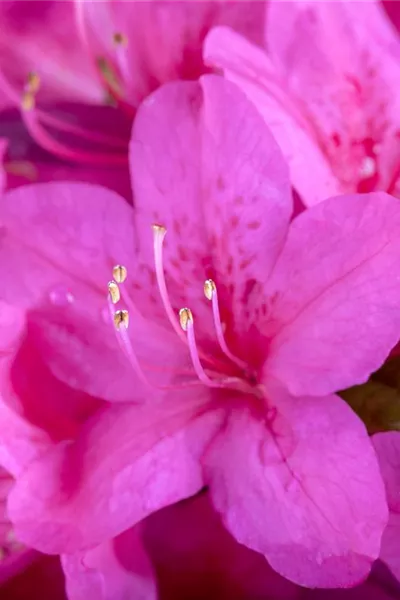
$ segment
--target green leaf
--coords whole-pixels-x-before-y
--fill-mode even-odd
[[[381,431],[396,430],[400,430],[400,357],[395,357],[389,359],[380,370],[373,374],[368,382],[348,389],[338,393],[353,409],[364,422],[370,434]]]

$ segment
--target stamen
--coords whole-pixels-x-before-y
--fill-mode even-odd
[[[165,280],[163,262],[163,244],[167,229],[161,225],[153,224],[154,244],[154,256],[157,281],[161,298],[168,318],[173,328],[182,341],[187,342],[185,335],[184,335],[180,326],[177,321],[175,313],[170,302]]]
[[[107,147],[112,146],[120,151],[124,151],[126,147],[126,143],[122,140],[114,136],[97,131],[92,131],[73,123],[68,122],[45,112],[45,111],[38,109],[37,112],[39,119],[47,126],[62,132],[71,133],[78,138],[91,141],[97,142],[106,146]]]
[[[122,327],[125,331],[128,328],[129,324],[129,314],[127,310],[119,310],[114,313],[113,320],[114,320],[114,324],[117,330],[121,330]]]
[[[209,378],[205,372],[201,364],[197,348],[194,329],[194,322],[192,313],[189,308],[182,308],[179,312],[179,318],[181,327],[187,334],[188,346],[194,369],[200,381],[209,387],[224,387],[224,383],[215,381]]]
[[[121,265],[117,265],[113,267],[113,276],[116,282],[118,283],[122,283],[126,280],[127,276],[127,270],[125,266]]]
[[[108,303],[109,311],[117,332],[116,337],[121,349],[126,356],[132,368],[142,382],[151,387],[151,385],[144,374],[141,368],[129,338],[127,330],[129,323],[129,314],[127,310],[119,310],[114,313],[113,304],[111,299],[109,296]]]
[[[29,161],[20,160],[14,160],[3,163],[3,167],[6,173],[22,177],[30,181],[35,181],[38,177],[38,173],[37,169],[35,165]]]
[[[27,128],[32,137],[46,150],[62,158],[89,164],[125,164],[127,158],[120,154],[96,152],[88,152],[68,146],[56,139],[48,132],[40,121],[40,117],[44,115],[42,111],[36,109],[35,95],[39,88],[40,82],[39,76],[35,73],[31,73],[27,79],[20,102],[22,111],[22,117]],[[45,122],[50,120],[50,127],[52,119],[45,116],[43,120]]]
[[[179,312],[179,316],[181,328],[185,331],[187,331],[189,321],[193,322],[193,318],[191,310],[188,308],[181,308]]]
[[[121,310],[114,313],[114,308],[110,295],[108,298],[108,306],[111,318],[115,326],[116,337],[121,350],[126,357],[132,369],[143,383],[151,388],[161,390],[177,390],[183,387],[190,387],[200,385],[200,381],[186,381],[177,386],[162,385],[154,384],[148,380],[136,355],[129,337],[127,329],[129,324],[129,314],[127,310]],[[147,370],[156,371],[163,371],[166,369],[158,369],[153,365],[144,365]],[[182,375],[191,374],[191,372],[176,372]]]
[[[30,134],[40,146],[49,152],[59,157],[80,163],[96,165],[117,165],[126,164],[126,157],[121,154],[87,152],[72,148],[57,140],[44,128],[39,119],[40,111],[35,110],[35,100],[34,95],[29,92],[24,92],[21,103],[23,120]]]
[[[215,329],[218,341],[221,349],[226,356],[242,369],[247,369],[247,363],[235,356],[229,349],[225,341],[219,308],[217,289],[215,282],[211,279],[207,279],[204,284],[204,293],[207,299],[211,301],[212,305]]]
[[[39,76],[36,72],[32,72],[28,74],[27,80],[25,88],[27,92],[34,94],[38,92],[40,85],[40,78]]]
[[[116,32],[113,36],[113,40],[117,62],[118,67],[124,81],[129,81],[131,74],[131,70],[128,63],[127,52],[128,40],[126,36],[120,32]]]
[[[104,57],[99,57],[96,62],[97,62],[97,66],[104,81],[113,98],[115,98],[118,102],[123,96],[123,92],[122,87],[117,76],[113,67]]]
[[[113,304],[117,304],[119,301],[121,296],[120,295],[120,291],[118,285],[115,281],[110,281],[108,284],[108,289],[111,300]]]
[[[128,43],[128,41],[125,35],[120,32],[116,32],[113,36],[113,41],[116,46],[121,46],[126,48]]]
[[[22,94],[21,103],[21,107],[24,112],[31,111],[35,108],[35,96],[32,92],[28,91],[26,91]]]

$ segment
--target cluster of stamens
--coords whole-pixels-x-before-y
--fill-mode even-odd
[[[197,376],[196,382],[190,381],[189,385],[200,382],[210,387],[232,387],[246,392],[253,391],[245,377],[221,377],[220,372],[225,370],[223,364],[217,359],[203,355],[196,342],[194,319],[191,309],[187,307],[181,308],[177,316],[170,302],[165,279],[163,261],[163,244],[167,229],[159,225],[153,225],[153,242],[156,278],[160,295],[166,315],[171,325],[179,337],[187,346],[194,371]],[[127,268],[121,265],[113,267],[113,278],[108,284],[108,300],[110,313],[119,343],[131,365],[142,381],[152,386],[165,389],[165,386],[155,386],[149,382],[139,363],[127,332],[131,310],[138,312],[128,295],[124,293],[123,286],[127,278]],[[207,279],[204,284],[204,296],[211,302],[216,336],[222,353],[242,371],[246,373],[248,368],[246,363],[231,352],[226,344],[223,325],[221,321],[218,299],[217,287],[213,279]],[[126,303],[127,308],[115,310],[116,306],[121,300]]]
[[[21,115],[26,127],[33,139],[42,147],[58,157],[80,163],[91,164],[126,164],[126,141],[108,133],[93,130],[42,109],[37,106],[36,98],[41,86],[40,74],[33,72],[29,73],[22,92],[16,90],[0,70],[0,86],[11,100],[20,106]],[[110,63],[105,59],[98,59],[98,68],[107,92],[115,99],[122,100],[124,95],[123,88],[118,74]],[[129,72],[126,49],[127,45],[127,38],[121,33],[115,33],[112,38],[115,51],[115,62],[123,78],[128,78]],[[68,134],[68,143],[64,142],[62,136],[54,135],[54,131]],[[82,142],[92,144],[92,150],[83,149]],[[127,107],[127,102],[123,101],[120,108]],[[129,115],[133,111],[130,107]]]

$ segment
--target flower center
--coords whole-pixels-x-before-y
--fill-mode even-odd
[[[181,308],[178,314],[173,309],[168,292],[165,278],[163,260],[163,246],[166,230],[163,226],[153,224],[153,242],[155,269],[157,283],[164,310],[172,328],[181,341],[187,348],[192,364],[192,372],[196,377],[178,386],[203,384],[211,388],[229,388],[245,393],[259,396],[261,392],[254,374],[246,362],[232,353],[227,344],[221,319],[219,306],[217,286],[212,279],[207,279],[204,284],[204,295],[211,302],[215,335],[220,349],[223,355],[241,374],[240,376],[230,376],[226,374],[227,369],[225,364],[217,357],[204,353],[197,343],[195,330],[194,317],[191,309],[187,307]],[[113,279],[108,284],[108,305],[119,345],[139,379],[147,385],[161,389],[174,389],[170,386],[159,386],[151,383],[146,372],[149,368],[143,368],[132,345],[128,332],[130,316],[143,318],[131,299],[126,293],[123,287],[127,277],[127,269],[122,265],[116,265],[113,270]],[[127,308],[114,310],[115,305],[123,299]]]

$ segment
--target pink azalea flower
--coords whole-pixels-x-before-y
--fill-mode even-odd
[[[1,30],[0,45],[0,69],[9,86],[18,90],[23,91],[28,73],[38,70],[41,77],[41,98],[44,102],[60,100],[73,100],[95,104],[103,102],[104,93],[91,57],[84,51],[84,46],[79,34],[74,12],[74,1],[58,1],[18,0],[1,2],[0,7]]]
[[[261,43],[263,26],[264,2],[247,3],[226,1],[169,2],[165,0],[148,2],[113,0],[94,3],[88,0],[43,2],[19,0],[15,2],[3,2],[0,6],[1,28],[0,55],[0,89],[13,105],[21,109],[22,119],[27,131],[40,148],[32,145],[32,140],[21,140],[18,131],[8,131],[12,142],[9,151],[9,188],[30,180],[41,181],[65,179],[96,182],[115,189],[130,200],[127,152],[132,119],[141,100],[165,81],[179,78],[194,79],[207,70],[202,60],[202,42],[211,26],[221,24],[232,26],[253,41]],[[4,128],[14,116],[6,113],[0,120],[0,134],[6,135]]]
[[[389,522],[382,539],[381,558],[389,567],[398,580],[400,581],[400,475],[400,432],[391,431],[393,432],[380,433],[373,436],[373,441],[378,457],[383,478],[385,483],[390,514]]]
[[[255,108],[233,84],[210,74],[197,82],[178,82],[165,85],[141,105],[134,125],[130,154],[135,210],[111,191],[96,186],[68,183],[33,185],[6,193],[1,204],[1,267],[4,323],[3,409],[27,419],[28,435],[17,434],[30,455],[27,459],[13,432],[17,426],[0,419],[2,445],[9,461],[24,462],[9,500],[9,511],[19,539],[42,551],[80,557],[90,548],[91,560],[107,578],[109,543],[155,511],[193,495],[207,485],[212,502],[230,533],[242,544],[266,557],[275,571],[304,586],[352,586],[364,579],[380,550],[381,537],[388,518],[385,492],[373,446],[362,422],[334,392],[365,380],[383,361],[400,336],[400,204],[384,193],[335,197],[308,209],[291,222],[292,199],[288,169],[276,144]],[[116,264],[127,266],[128,277],[124,283],[111,285],[112,297],[130,312],[129,329],[124,311],[111,318],[104,292]],[[122,281],[125,269],[117,268],[114,275]],[[42,433],[36,443],[30,428]]]
[[[208,64],[222,69],[226,77],[237,83],[255,103],[277,139],[289,163],[293,184],[307,205],[323,201],[328,194],[382,190],[400,195],[400,135],[399,106],[397,90],[400,84],[400,41],[398,35],[378,1],[361,2],[315,2],[311,0],[286,2],[271,0],[267,11],[265,39],[268,54],[227,28],[217,28],[210,33],[205,43],[205,57]]]

